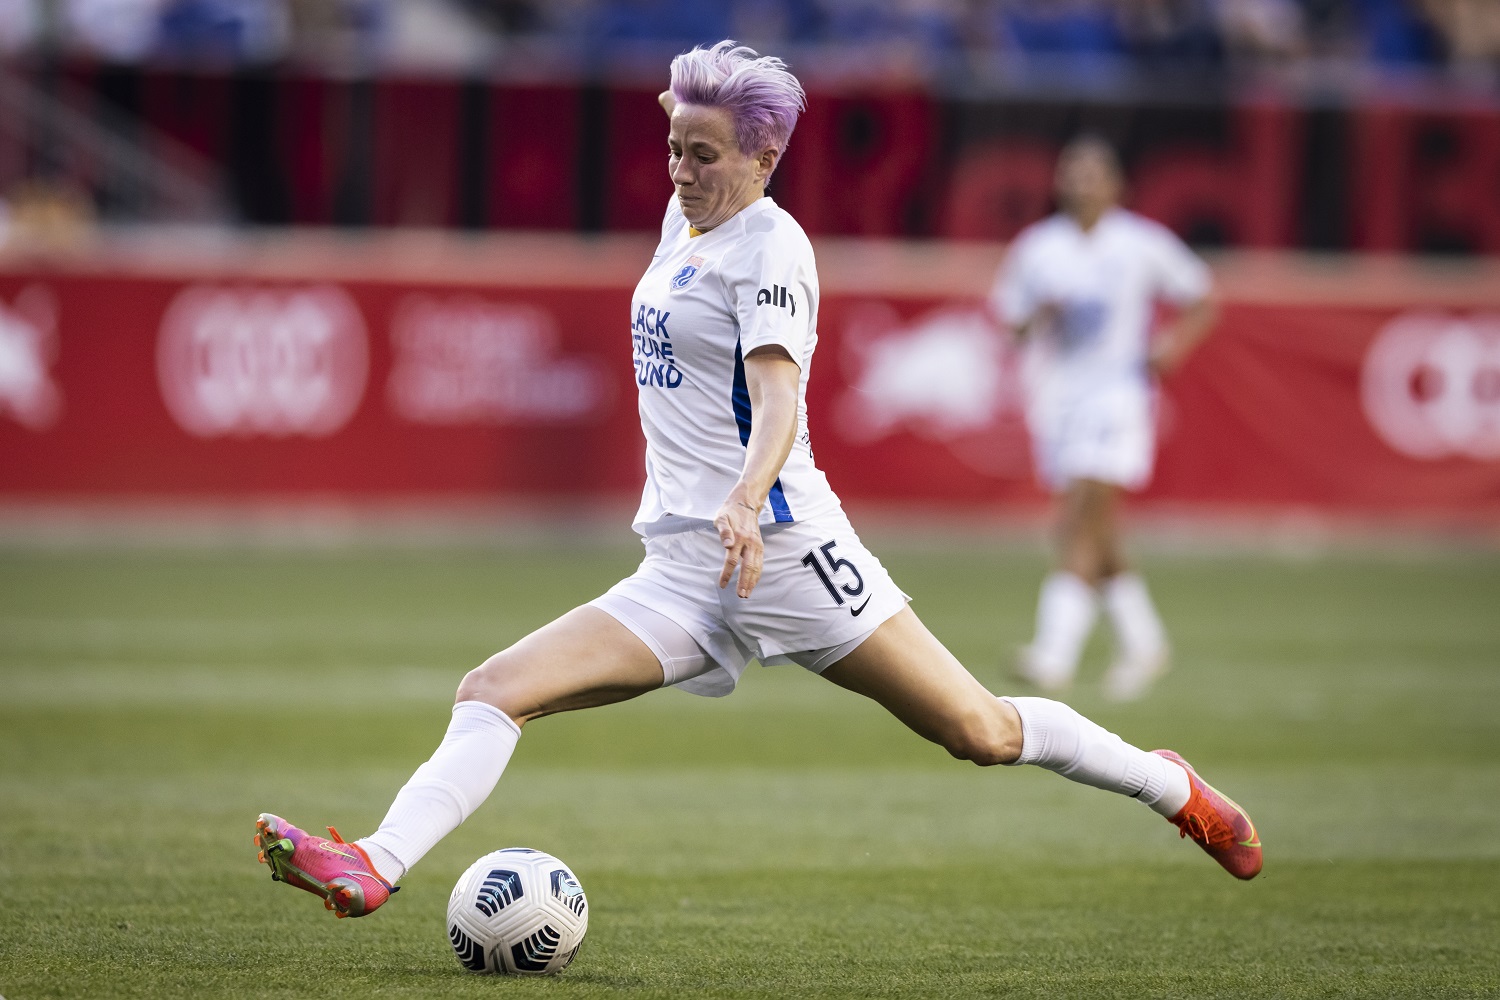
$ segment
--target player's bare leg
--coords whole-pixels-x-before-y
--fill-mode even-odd
[[[888,620],[846,658],[830,666],[822,675],[841,686],[876,700],[916,733],[946,748],[953,756],[980,764],[1034,764],[1079,782],[1139,799],[1180,828],[1236,877],[1249,878],[1260,871],[1260,844],[1246,813],[1205,783],[1175,753],[1141,751],[1059,702],[1041,698],[997,698],[990,694],[922,624],[909,607]]]
[[[1120,489],[1111,483],[1083,480],[1074,483],[1066,498],[1059,560],[1065,569],[1087,581],[1095,590],[1110,621],[1116,640],[1116,654],[1103,680],[1104,694],[1114,700],[1132,700],[1141,696],[1169,668],[1170,652],[1163,626],[1143,579],[1129,568],[1124,557],[1119,524]]]
[[[1120,489],[1112,483],[1082,479],[1073,481],[1058,501],[1057,569],[1044,582],[1038,606],[1036,637],[1023,651],[1018,673],[1045,691],[1062,691],[1071,681],[1101,602],[1116,635],[1117,653],[1103,681],[1106,695],[1119,701],[1139,698],[1168,667],[1170,654],[1162,624],[1142,578],[1130,570],[1123,555],[1118,516]]]
[[[1057,539],[1059,568],[1076,576],[1091,586],[1097,587],[1104,579],[1125,570],[1119,539],[1117,511],[1119,488],[1113,484],[1087,479],[1079,479],[1071,482],[1060,500]]]
[[[664,680],[660,661],[644,642],[610,614],[585,604],[492,656],[466,676],[458,687],[456,702],[481,701],[502,711],[519,726],[542,716],[620,702],[660,688]]]
[[[845,658],[829,666],[821,675],[839,686],[875,700],[920,736],[945,748],[954,757],[983,765],[1013,763],[1022,753],[1022,721],[1014,706],[993,696],[922,623],[909,607],[895,614]]]
[[[298,869],[316,867],[316,879],[281,878],[331,900],[341,914],[362,915],[385,901],[374,881],[388,888],[477,808],[495,787],[518,742],[522,724],[545,715],[622,701],[659,688],[664,680],[660,661],[642,640],[604,611],[584,605],[493,656],[467,674],[459,686],[450,724],[441,744],[399,792],[376,833],[347,845],[310,837],[296,840],[286,859]],[[337,893],[345,884],[327,877],[320,866],[354,864],[321,857],[330,851],[345,859],[356,858],[376,877],[366,888],[363,906],[343,906]],[[289,838],[266,827],[296,829],[267,813],[258,827],[258,843],[269,836],[276,845]]]
[[[1119,559],[1118,548],[1112,544],[1114,486],[1090,480],[1073,480],[1058,499],[1056,568],[1043,582],[1037,608],[1035,634],[1030,644],[1020,651],[1017,675],[1046,692],[1061,692],[1071,683],[1098,612],[1098,584],[1106,569],[1112,569]]]

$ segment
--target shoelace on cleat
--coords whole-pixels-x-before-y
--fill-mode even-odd
[[[1233,830],[1215,813],[1211,813],[1211,819],[1205,819],[1201,813],[1193,812],[1184,817],[1179,829],[1181,838],[1190,837],[1196,842],[1204,846],[1224,847],[1231,846],[1236,842]]]

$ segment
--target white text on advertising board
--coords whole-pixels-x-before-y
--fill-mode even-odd
[[[191,435],[207,438],[224,436],[325,437],[343,428],[363,398],[369,368],[367,332],[359,310],[347,292],[338,287],[286,288],[192,286],[179,293],[165,313],[158,341],[157,369],[164,402],[177,423]]]

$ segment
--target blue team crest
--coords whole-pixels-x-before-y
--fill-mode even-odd
[[[703,258],[695,255],[689,258],[671,280],[671,286],[674,291],[686,288],[695,278],[706,262]]]

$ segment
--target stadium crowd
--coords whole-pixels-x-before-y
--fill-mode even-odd
[[[1130,72],[1231,72],[1248,67],[1300,68],[1336,64],[1345,72],[1390,74],[1422,70],[1492,80],[1500,67],[1500,4],[1490,0],[893,0],[736,0],[724,3],[674,0],[8,0],[0,5],[0,51],[13,54],[44,49],[126,62],[154,61],[234,64],[303,59],[319,62],[362,60],[412,67],[470,69],[504,61],[506,53],[539,46],[586,60],[635,47],[657,50],[730,35],[765,49],[881,50],[892,57],[886,64],[936,75],[957,66],[1025,73],[1027,67],[1060,67],[1085,78]]]

